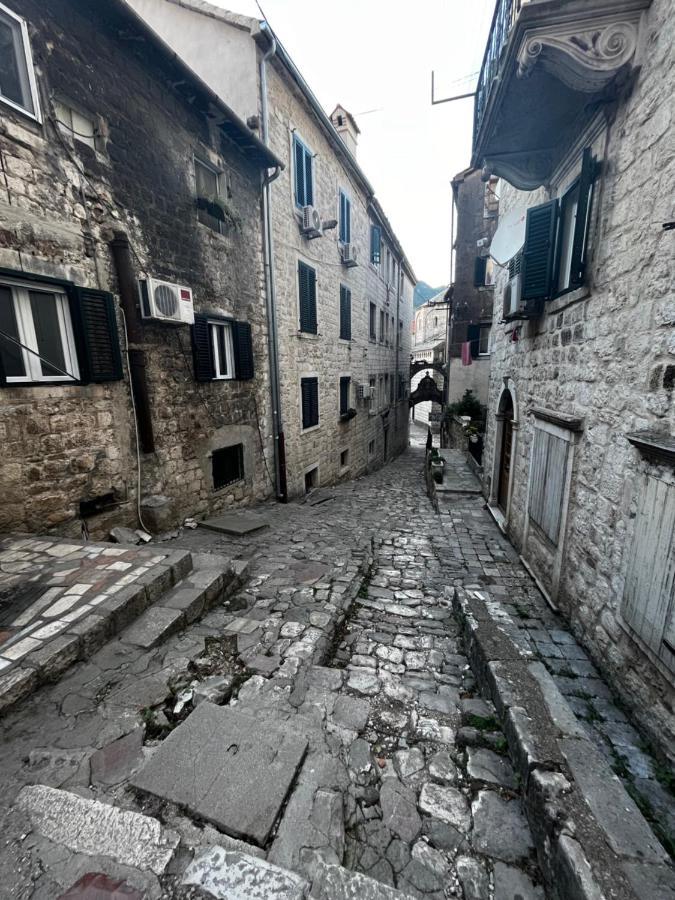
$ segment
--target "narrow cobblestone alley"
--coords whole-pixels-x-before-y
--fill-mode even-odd
[[[423,435],[416,430],[411,450],[374,474],[310,496],[308,502],[263,508],[271,526],[240,539],[198,529],[157,547],[191,551],[195,560],[239,559],[245,584],[184,631],[141,644],[129,639],[134,623],[85,662],[72,667],[57,684],[43,687],[3,720],[4,739],[0,759],[0,827],[5,838],[0,853],[1,896],[38,900],[57,897],[86,872],[99,871],[126,880],[151,898],[211,896],[193,888],[224,877],[220,851],[266,860],[285,884],[263,896],[300,898],[306,890],[325,898],[463,897],[467,900],[533,900],[546,896],[521,798],[521,769],[512,765],[495,706],[481,697],[464,645],[453,587],[492,597],[507,628],[543,660],[606,755],[626,757],[632,785],[647,782],[657,830],[667,828],[668,802],[656,768],[569,633],[546,607],[514,552],[474,496],[446,495],[437,515],[425,491]],[[293,735],[300,744],[296,761],[283,771],[290,787],[270,806],[265,770],[255,770],[254,755],[237,763],[248,789],[223,812],[210,794],[196,791],[198,776],[213,784],[211,769],[222,757],[177,749],[188,728],[219,728],[219,709],[268,734]],[[104,803],[139,816],[144,823],[130,855]],[[662,869],[666,859],[649,846]],[[161,829],[154,839],[148,821]]]

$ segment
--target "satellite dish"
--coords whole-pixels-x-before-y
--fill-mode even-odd
[[[497,264],[504,266],[513,258],[524,245],[527,214],[527,209],[515,209],[500,217],[500,223],[492,239],[490,247],[490,255]]]

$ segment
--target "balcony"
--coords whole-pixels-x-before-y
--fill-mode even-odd
[[[628,88],[635,71],[634,63],[641,17],[652,0],[497,0],[476,94],[474,121],[473,166],[484,167],[523,190],[532,190],[547,182],[559,161],[575,141],[584,126],[598,111]]]

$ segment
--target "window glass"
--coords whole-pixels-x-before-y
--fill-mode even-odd
[[[31,113],[35,112],[29,81],[27,63],[22,31],[20,22],[0,10],[0,96],[21,107]]]
[[[39,361],[42,374],[46,376],[61,376],[66,367],[65,358],[62,344],[56,296],[42,292],[29,291],[29,298],[38,351],[41,357]]]
[[[295,202],[298,207],[303,207],[309,205],[313,205],[313,160],[311,152],[303,143],[297,135],[294,135],[294,157],[295,179]]]
[[[371,302],[369,309],[369,336],[371,341],[376,341],[376,308],[375,304]]]
[[[350,243],[351,237],[351,204],[347,195],[342,191],[340,191],[340,211],[339,238],[342,243]]]
[[[376,396],[377,385],[377,381],[375,377],[370,377],[369,380],[370,393],[370,397],[369,408],[371,412],[375,411],[377,407]]]
[[[487,325],[480,327],[479,338],[479,355],[489,355],[489,343],[491,326]]]
[[[211,323],[210,327],[212,339],[214,363],[214,378],[226,379],[234,377],[234,361],[232,327],[229,323]]]
[[[564,196],[561,203],[559,250],[560,257],[558,283],[558,290],[562,291],[569,287],[570,282],[573,244],[579,196],[579,188],[578,184]]]
[[[93,149],[96,149],[96,127],[94,121],[84,116],[61,101],[56,101],[54,104],[57,121],[75,140],[85,144]]]
[[[219,173],[214,169],[195,159],[196,192],[199,199],[206,202],[217,200],[220,196],[220,180]],[[220,233],[223,228],[223,220],[207,208],[198,208],[198,218],[201,223]]]
[[[0,335],[0,356],[5,376],[17,377],[26,376],[26,371],[22,352],[20,347]],[[20,342],[18,327],[11,290],[4,286],[0,285],[0,331]]]

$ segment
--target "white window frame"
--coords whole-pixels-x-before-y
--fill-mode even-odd
[[[26,66],[30,96],[33,107],[32,111],[0,94],[0,102],[18,111],[39,123],[42,124],[42,118],[39,100],[39,96],[26,20],[19,16],[0,2],[0,15],[3,15],[19,26],[25,66]]]
[[[57,123],[63,132],[72,140],[83,144],[89,147],[96,152],[98,149],[97,141],[98,135],[98,128],[96,119],[82,113],[68,102],[58,99],[54,101],[54,109]],[[74,120],[74,116],[78,117],[91,125],[92,131],[91,136],[85,134],[77,128]],[[65,121],[62,117],[64,114],[68,116],[69,122]]]
[[[224,173],[223,170],[201,157],[193,155],[193,168],[195,180],[195,195],[198,199],[200,197],[197,184],[197,166],[200,166],[215,176],[216,180],[216,198],[221,200],[223,196],[221,179]],[[224,223],[220,220],[216,229],[198,219],[199,224],[210,229],[214,233],[222,235]]]
[[[315,166],[316,154],[309,144],[298,129],[290,129],[290,145],[291,175],[290,179],[293,209],[301,218],[303,207],[297,201],[297,175],[295,157],[295,142],[296,138],[301,145],[312,160],[311,165],[312,199],[315,201]]]
[[[208,322],[212,345],[214,368],[214,380],[233,380],[235,377],[235,368],[233,335],[231,322],[215,319],[209,319]],[[223,370],[219,342],[217,336],[216,328],[222,328],[224,332],[225,366]]]
[[[6,384],[20,384],[61,382],[70,383],[80,380],[80,375],[70,309],[67,295],[64,290],[56,286],[17,281],[12,279],[2,279],[0,286],[10,288],[19,337],[22,344],[34,351],[20,348],[26,374],[22,376],[6,376]],[[71,375],[44,375],[41,370],[41,363],[31,308],[29,292],[48,294],[55,297],[60,339],[64,358],[64,370]]]
[[[377,411],[377,395],[378,385],[376,376],[369,376],[369,386],[370,390],[369,407],[369,413],[374,415]]]
[[[479,326],[479,351],[478,353],[479,357],[485,357],[490,356],[490,342],[492,325],[487,323]],[[481,350],[482,338],[485,331],[487,334],[487,346],[485,350]]]

